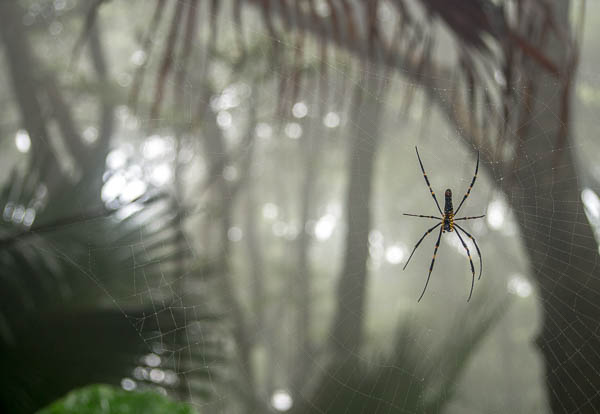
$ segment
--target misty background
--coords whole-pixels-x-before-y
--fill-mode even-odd
[[[600,403],[598,226],[600,222],[600,144],[596,137],[600,105],[599,4],[581,1],[349,1],[164,0],[146,1],[7,0],[0,2],[0,356],[5,374],[0,380],[0,405],[6,413],[34,412],[76,388],[102,382],[130,391],[150,390],[190,404],[198,413],[395,413],[592,412]],[[427,236],[403,271],[413,247],[434,221],[401,214],[438,215],[414,153],[416,145],[439,202],[446,188],[453,189],[455,208],[472,181],[478,152],[481,158],[478,177],[460,215],[487,217],[465,222],[463,227],[476,238],[483,260],[483,273],[467,303],[472,279],[467,253],[454,233],[444,233],[425,296],[417,303],[427,277],[437,233]],[[479,260],[474,244],[467,240],[478,279]]]

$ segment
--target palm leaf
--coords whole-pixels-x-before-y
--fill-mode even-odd
[[[197,275],[200,282],[211,272],[202,259],[194,258],[189,247],[180,245],[178,237],[182,230],[174,220],[172,200],[165,196],[155,196],[139,202],[138,210],[124,219],[118,219],[124,209],[112,210],[101,207],[66,217],[58,213],[61,202],[50,203],[54,208],[39,211],[35,223],[29,228],[22,223],[4,222],[0,227],[0,335],[0,360],[5,368],[0,384],[0,407],[11,413],[32,412],[74,388],[94,382],[118,384],[125,377],[134,377],[140,387],[161,386],[180,396],[205,398],[219,376],[217,368],[226,362],[217,327],[220,316],[204,306],[202,297],[183,296],[181,268],[186,270],[186,279]],[[31,205],[22,195],[15,202],[11,197],[24,191],[7,191],[5,187],[0,205]],[[87,185],[86,178],[93,181],[93,174],[87,174],[78,185],[69,186],[57,197],[65,200]],[[170,373],[169,382],[149,375],[151,368]],[[151,353],[160,355],[160,363],[148,366],[142,357]],[[95,198],[94,192],[89,190],[79,197],[86,206],[86,197]],[[72,207],[63,209],[69,213],[77,210]]]

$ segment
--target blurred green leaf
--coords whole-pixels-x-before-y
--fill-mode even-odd
[[[156,414],[162,413],[177,414],[193,414],[197,412],[189,405],[175,402],[155,392],[135,392],[125,391],[115,387],[99,384],[101,385],[92,385],[69,392],[69,394],[36,413],[41,414],[120,414],[133,413]]]

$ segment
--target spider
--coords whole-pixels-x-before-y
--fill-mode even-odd
[[[418,300],[419,303],[426,291],[434,265],[438,248],[441,240],[442,233],[455,231],[468,256],[472,273],[472,284],[467,302],[469,302],[472,296],[475,278],[475,272],[473,263],[469,249],[461,235],[461,231],[470,239],[472,240],[479,256],[480,270],[478,280],[481,278],[482,270],[482,260],[480,250],[474,237],[459,225],[456,221],[463,220],[471,220],[485,217],[485,215],[455,218],[463,204],[470,194],[472,188],[476,180],[479,166],[479,151],[477,155],[477,162],[474,176],[470,185],[456,211],[453,210],[452,195],[451,189],[446,189],[445,194],[445,207],[443,213],[433,191],[419,155],[417,147],[415,147],[420,166],[425,180],[431,194],[434,200],[441,217],[429,215],[421,215],[404,213],[404,215],[409,216],[435,219],[440,221],[439,223],[427,230],[415,246],[403,269],[404,270],[407,266],[414,253],[426,236],[439,226],[441,226],[434,250],[433,256],[425,286]]]

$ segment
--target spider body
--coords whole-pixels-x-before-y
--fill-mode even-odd
[[[443,220],[443,232],[452,232],[454,229],[454,214],[452,200],[452,192],[450,188],[445,191],[445,204]]]
[[[470,185],[456,211],[453,210],[452,191],[448,188],[445,192],[445,202],[444,211],[442,211],[428,178],[419,155],[417,147],[415,147],[420,166],[425,180],[431,195],[441,216],[413,214],[404,213],[404,215],[439,220],[438,224],[428,229],[414,247],[403,269],[405,269],[410,261],[414,253],[423,240],[428,235],[438,227],[440,227],[430,267],[425,286],[418,301],[422,299],[427,288],[434,265],[442,234],[448,232],[454,232],[457,236],[466,252],[468,257],[472,274],[472,280],[471,287],[467,302],[471,299],[474,285],[475,275],[474,267],[470,251],[460,233],[472,240],[479,257],[480,266],[479,279],[481,278],[482,270],[482,260],[480,250],[474,237],[458,224],[456,221],[477,219],[485,217],[485,215],[464,217],[455,218],[465,201],[469,196],[477,177],[479,162],[479,152],[477,155],[477,162],[474,176]]]

